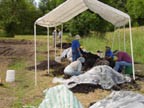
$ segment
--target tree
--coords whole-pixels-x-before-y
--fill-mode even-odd
[[[82,35],[80,36],[85,36],[91,32],[89,31],[94,31],[100,34],[104,34],[108,29],[109,31],[108,27],[111,27],[109,23],[101,18],[100,16],[94,13],[89,10],[85,12],[84,12],[70,21],[70,22],[67,23],[67,27],[69,31],[70,32],[71,32],[73,36],[77,34]]]
[[[32,31],[33,26],[32,28],[34,21],[38,18],[36,17],[40,17],[37,15],[39,15],[37,10],[36,9],[33,4],[26,0],[2,0],[0,4],[0,23],[3,27],[3,28],[6,32],[8,36],[13,36],[17,33],[23,33],[25,31]]]
[[[128,12],[132,19],[132,22],[136,25],[144,25],[144,0],[127,0],[126,9],[127,7]]]

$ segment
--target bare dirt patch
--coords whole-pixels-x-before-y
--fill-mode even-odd
[[[33,49],[32,51],[33,47],[33,42],[28,40],[0,40],[0,56],[24,56],[24,57],[28,56],[32,56],[33,54]]]
[[[50,60],[50,69],[53,69],[55,71],[51,73],[53,74],[51,75],[55,76],[64,75],[64,69],[68,63],[67,62],[61,63],[59,63],[53,60]],[[47,70],[48,66],[48,63],[46,59],[45,61],[39,62],[41,63],[37,65],[37,69],[40,70]],[[30,67],[28,67],[28,70],[34,70],[34,66]]]
[[[67,49],[67,48],[71,47],[71,43],[62,43],[62,47],[63,49]],[[56,46],[56,47],[61,48],[61,43],[58,43]]]

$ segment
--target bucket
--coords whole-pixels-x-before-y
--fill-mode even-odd
[[[127,74],[132,75],[133,73],[132,66],[126,66],[125,70],[125,74]]]
[[[14,82],[15,80],[15,70],[7,70],[6,77],[6,82]]]

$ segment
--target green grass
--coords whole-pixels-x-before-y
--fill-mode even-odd
[[[16,70],[20,70],[25,69],[25,64],[23,60],[19,61],[18,61],[10,66],[9,65],[9,69]]]
[[[45,60],[46,58],[44,55],[40,54],[38,54],[37,57],[37,62],[39,62]]]
[[[47,46],[45,45],[43,45],[39,47],[38,46],[37,50],[42,51],[47,51]]]
[[[33,65],[34,61],[33,58],[29,57],[29,59],[21,59],[17,61],[16,61],[11,65],[7,68],[16,70],[16,82],[12,83],[13,84],[4,83],[9,94],[6,94],[10,97],[12,95],[16,97],[16,100],[13,101],[11,108],[20,108],[24,105],[33,106],[38,106],[44,97],[43,98],[42,91],[45,89],[53,86],[55,85],[51,83],[53,78],[54,77],[46,77],[42,76],[47,72],[43,71],[38,71],[38,85],[40,86],[36,87],[34,85],[34,70],[30,71],[26,70],[26,67],[29,65]],[[96,33],[95,34],[85,38],[82,38],[80,41],[81,45],[83,46],[89,51],[96,53],[96,50],[100,50],[105,51],[105,46],[107,45],[111,46],[112,44],[113,33],[107,33],[105,37],[103,38],[97,36]],[[133,28],[133,39],[134,51],[134,55],[135,61],[137,61],[143,63],[144,63],[144,55],[143,57],[144,51],[143,47],[144,45],[144,27],[140,27],[138,28]],[[33,36],[31,35],[18,35],[14,37],[16,38],[11,38],[9,39],[21,40],[25,39],[26,40],[33,40]],[[129,32],[127,28],[126,33],[127,52],[130,53],[130,49]],[[43,36],[39,35],[38,37],[37,35],[37,40],[40,42],[47,42],[47,36]],[[70,42],[74,39],[72,37],[65,35],[64,34],[63,41],[64,42]],[[38,54],[37,57],[38,62],[39,62],[46,59],[46,55],[42,54]],[[38,51],[47,51],[47,47],[46,45],[42,45],[37,48]],[[121,40],[120,45],[122,51],[123,49],[123,33],[121,29]],[[114,50],[117,49],[118,49],[118,38],[116,38],[114,46]],[[50,38],[50,42],[52,43],[52,35]],[[1,74],[5,74],[4,72]],[[53,72],[53,70],[50,71]],[[3,38],[6,39],[8,38]]]
[[[98,37],[95,33],[94,35],[90,35],[89,37],[84,38],[80,40],[81,45],[85,47],[88,51],[90,51],[94,53],[96,53],[97,50],[100,50],[105,51],[105,47],[106,45],[111,46],[112,46],[112,42],[114,33],[107,33],[104,38]],[[144,55],[143,57],[144,51],[144,47],[143,49],[144,43],[144,27],[140,27],[138,28],[134,28],[132,29],[133,37],[133,41],[134,57],[135,61],[142,63],[144,63]],[[131,54],[130,43],[129,33],[129,29],[126,29],[126,53],[127,51],[130,55]],[[124,35],[122,28],[120,31],[120,49],[122,51],[124,51],[124,44],[123,33]],[[114,48],[113,51],[119,49],[119,43],[118,38],[119,32],[117,31],[116,30],[116,35],[114,44]]]

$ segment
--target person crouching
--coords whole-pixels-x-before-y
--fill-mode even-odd
[[[118,72],[119,72],[123,71],[125,66],[131,66],[132,64],[132,59],[129,55],[128,53],[124,52],[122,52],[117,50],[113,52],[115,57],[116,55],[117,57],[118,58],[116,62],[115,67],[114,69]]]
[[[86,62],[84,61],[86,60],[82,57],[80,57],[76,60],[78,61],[75,61],[68,65],[64,70],[64,72],[66,75],[75,76],[79,75],[83,73],[82,70],[82,63]]]

